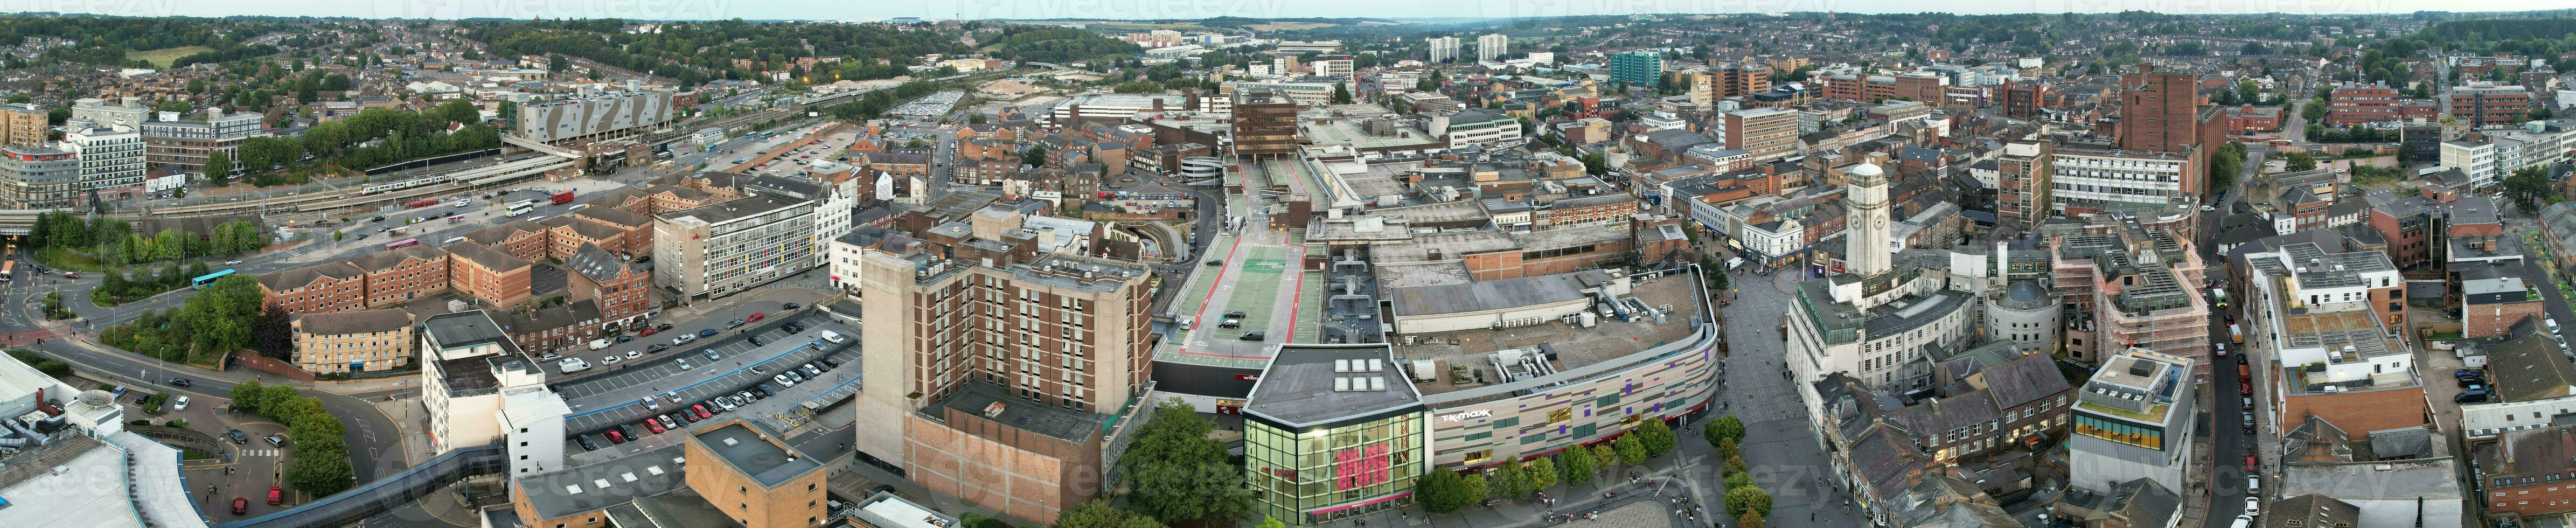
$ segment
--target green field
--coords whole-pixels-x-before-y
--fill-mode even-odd
[[[167,68],[175,59],[196,53],[214,51],[212,48],[204,46],[187,46],[145,51],[132,51],[127,53],[126,60],[147,60],[157,68]]]

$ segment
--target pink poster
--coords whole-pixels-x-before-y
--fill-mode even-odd
[[[1343,450],[1336,452],[1337,466],[1336,476],[1339,489],[1346,490],[1386,482],[1390,479],[1389,474],[1390,464],[1385,443]]]

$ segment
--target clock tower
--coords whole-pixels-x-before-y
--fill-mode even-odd
[[[1850,208],[1847,230],[1846,268],[1849,273],[1865,277],[1883,274],[1891,270],[1891,253],[1887,182],[1883,169],[1873,163],[1865,161],[1846,170],[1846,201]]]

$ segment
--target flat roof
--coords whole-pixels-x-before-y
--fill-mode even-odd
[[[803,202],[793,202],[771,195],[755,194],[746,197],[707,205],[700,207],[658,215],[664,219],[693,218],[698,221],[710,224],[717,224],[758,215],[798,205]]]
[[[125,493],[79,492],[74,490],[99,491],[100,484],[126,481],[126,467],[123,450],[109,448],[100,440],[75,435],[46,447],[44,451],[14,456],[6,460],[16,471],[1,473],[0,498],[15,503],[16,507],[0,508],[0,526],[63,528],[138,528],[144,525],[132,498]]]
[[[1598,287],[1612,279],[1608,273],[1600,270],[1585,270],[1578,272],[1455,284],[1386,288],[1386,297],[1393,302],[1394,317],[1418,316],[1498,310],[1526,306],[1548,305],[1581,300],[1588,297],[1584,290]]]
[[[821,467],[814,459],[788,449],[783,443],[775,442],[765,434],[755,431],[740,422],[712,429],[702,430],[694,434],[694,441],[703,443],[705,448],[732,466],[765,486],[775,486],[795,477],[817,470]]]
[[[1389,343],[1369,344],[1282,344],[1254,387],[1242,412],[1287,426],[1302,427],[1420,406],[1420,396],[1406,380],[1405,368],[1396,363]]]
[[[960,524],[958,519],[932,510],[885,492],[879,492],[859,502],[852,516],[867,525],[879,528],[957,528]]]
[[[685,450],[675,443],[670,446],[589,464],[578,465],[551,472],[517,476],[516,484],[528,497],[530,505],[543,517],[554,518],[603,509],[642,496],[656,495],[684,488],[682,458]]]
[[[1079,443],[1102,432],[1109,416],[1071,410],[1013,396],[1006,389],[981,381],[971,381],[960,385],[958,390],[921,411],[934,419],[945,421],[945,415],[935,412],[941,408],[953,409],[962,413],[980,416],[1001,424],[1071,442]]]
[[[1630,295],[1655,308],[1670,306],[1666,322],[1658,323],[1653,317],[1641,317],[1635,322],[1603,317],[1592,329],[1554,323],[1494,330],[1482,328],[1461,331],[1416,333],[1389,336],[1390,341],[1404,340],[1406,361],[1432,360],[1438,363],[1433,381],[1414,383],[1418,391],[1427,396],[1503,383],[1493,370],[1488,356],[1503,350],[1536,350],[1544,353],[1543,358],[1559,373],[1623,357],[1689,338],[1694,330],[1692,322],[1700,318],[1699,288],[1658,283],[1662,281],[1690,281],[1690,275],[1683,274],[1651,279],[1632,288]],[[1487,370],[1487,380],[1481,384],[1470,377],[1462,382],[1448,375],[1454,365]]]

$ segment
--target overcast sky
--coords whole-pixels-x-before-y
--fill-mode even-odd
[[[2566,0],[2506,0],[2483,2],[2420,0],[2014,0],[1992,1],[1823,0],[1452,0],[1430,1],[1335,0],[340,0],[0,0],[0,11],[47,11],[142,16],[219,16],[242,15],[438,18],[501,17],[672,19],[866,19],[909,16],[931,18],[1083,18],[1130,19],[1235,16],[1263,18],[1330,17],[1516,17],[1648,13],[1750,13],[1792,11],[1826,11],[1864,13],[1943,11],[1967,14],[2150,11],[2186,14],[2235,13],[2400,13],[2424,10],[2463,9],[2513,11],[2572,7]]]

